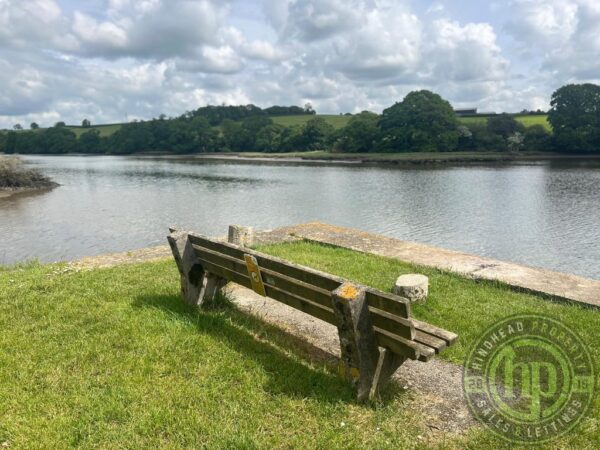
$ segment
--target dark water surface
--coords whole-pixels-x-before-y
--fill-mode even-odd
[[[168,225],[174,225],[212,235],[223,235],[231,223],[267,228],[316,220],[501,259],[600,279],[600,163],[592,161],[555,161],[542,163],[483,166],[447,166],[409,169],[347,166],[302,166],[291,164],[248,164],[237,162],[149,160],[107,156],[91,157],[66,156],[56,157],[31,156],[24,158],[41,169],[62,185],[48,193],[18,196],[0,200],[0,265],[35,258],[45,261],[62,260],[165,243]]]

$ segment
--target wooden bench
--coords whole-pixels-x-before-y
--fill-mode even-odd
[[[340,366],[341,374],[356,386],[359,401],[377,397],[398,367],[408,359],[425,362],[457,340],[456,334],[412,318],[410,302],[399,296],[357,284],[339,277],[302,266],[240,246],[216,240],[197,234],[172,229],[168,239],[181,276],[182,297],[191,304],[200,306],[204,303],[212,301],[219,290],[230,281],[249,288],[262,295],[283,303],[338,327],[342,359]]]

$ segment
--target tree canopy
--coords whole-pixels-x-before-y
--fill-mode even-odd
[[[600,150],[600,85],[589,84],[570,84],[562,87],[553,93],[551,100],[551,108],[548,114],[548,119],[552,126],[558,148],[562,150],[588,152]]]
[[[400,102],[384,110],[380,120],[380,125],[383,135],[383,144],[386,149],[393,151],[451,151],[457,148],[459,135],[458,128],[459,123],[451,105],[439,95],[427,90],[411,92]]]

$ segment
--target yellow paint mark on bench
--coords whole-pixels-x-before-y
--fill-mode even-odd
[[[338,293],[338,295],[343,298],[349,300],[353,300],[357,298],[359,292],[356,286],[350,283],[345,283],[339,288]]]

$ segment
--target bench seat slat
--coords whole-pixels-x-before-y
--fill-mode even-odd
[[[417,342],[394,335],[375,326],[374,329],[379,345],[389,349],[393,352],[413,360],[427,361],[434,356],[435,352],[432,348],[428,347]]]
[[[419,330],[416,330],[414,340],[433,349],[434,349],[435,353],[440,353],[443,349],[447,347],[447,343],[443,340],[436,337],[423,332]]]
[[[429,324],[415,319],[413,317],[412,321],[414,325],[417,330],[435,337],[443,340],[447,343],[448,347],[452,345],[457,341],[458,337],[456,334],[438,327]]]

